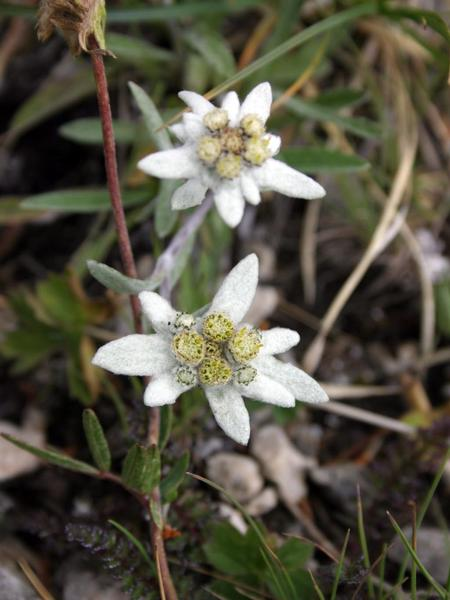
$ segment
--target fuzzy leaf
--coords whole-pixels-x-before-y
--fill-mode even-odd
[[[87,260],[88,268],[92,276],[104,286],[118,293],[133,294],[137,294],[143,291],[153,291],[159,286],[164,277],[162,273],[154,277],[144,280],[135,279],[128,277],[111,267],[93,260]]]
[[[90,213],[111,210],[110,198],[107,190],[95,188],[91,189],[84,188],[76,189],[62,190],[44,193],[29,197],[22,201],[21,206],[26,209],[44,209],[69,213]],[[142,203],[148,199],[148,194],[146,190],[140,189],[128,190],[123,192],[123,204],[125,207],[137,205]]]
[[[181,484],[188,468],[190,456],[189,452],[187,450],[177,461],[168,474],[161,482],[161,494],[165,502],[172,502],[176,497],[178,488]]]
[[[83,412],[83,427],[90,451],[95,463],[101,471],[109,471],[111,467],[111,456],[107,440],[106,440],[102,426],[95,413],[92,409],[85,409]]]
[[[102,145],[103,141],[101,122],[99,118],[81,118],[66,123],[60,127],[58,131],[61,136],[68,140],[82,144],[91,145]],[[137,130],[136,124],[123,120],[114,120],[114,133],[117,144],[131,144],[136,140]]]
[[[38,448],[26,443],[15,437],[7,434],[1,434],[3,438],[20,448],[54,465],[70,470],[90,475],[94,475],[98,474],[98,470],[92,466],[84,462],[72,458],[60,452],[54,450]]]
[[[122,477],[125,484],[145,494],[149,494],[158,483],[160,478],[160,455],[157,446],[145,447],[136,443],[129,451],[124,461],[122,471]]]
[[[173,146],[166,128],[160,129],[164,124],[159,112],[150,96],[138,85],[132,82],[129,82],[129,87],[133,95],[134,99],[140,110],[143,116],[145,124],[151,139],[155,145],[159,150],[166,150],[172,148]]]

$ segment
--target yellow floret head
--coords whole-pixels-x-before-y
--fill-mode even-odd
[[[217,131],[226,127],[228,123],[229,119],[227,111],[223,109],[216,108],[216,109],[209,111],[203,118],[203,123],[209,130],[213,131]]]
[[[262,165],[270,156],[269,144],[269,140],[257,137],[253,137],[246,140],[245,145],[244,159],[256,166]]]
[[[177,359],[182,363],[187,365],[196,366],[200,364],[205,355],[205,339],[198,333],[194,331],[183,331],[172,338],[172,349]]]
[[[216,162],[220,155],[222,150],[222,147],[219,139],[211,136],[202,136],[199,140],[197,144],[197,155],[205,164],[212,165]]]
[[[203,322],[203,334],[210,340],[217,343],[225,342],[233,336],[234,330],[234,325],[230,318],[222,313],[212,313],[206,317]]]
[[[244,147],[244,141],[241,134],[239,130],[234,128],[226,128],[221,134],[220,140],[222,145],[223,149],[232,153],[237,154],[241,153]]]
[[[231,153],[220,157],[216,164],[216,171],[221,178],[228,179],[233,179],[239,176],[241,168],[241,156]]]
[[[260,332],[252,327],[244,326],[239,329],[228,343],[228,348],[235,361],[239,363],[246,363],[256,358],[263,345]]]
[[[224,385],[230,381],[232,377],[232,368],[225,360],[220,358],[211,357],[205,359],[198,368],[198,375],[200,382],[204,385],[211,386]]]
[[[250,137],[259,137],[263,135],[265,131],[265,127],[263,121],[258,115],[254,114],[248,114],[241,119],[240,125],[246,135]]]
[[[211,340],[207,339],[206,341],[205,352],[205,357],[212,357],[221,358],[222,356],[222,350],[221,346],[217,343]]]

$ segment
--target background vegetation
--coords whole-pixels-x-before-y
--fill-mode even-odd
[[[141,3],[137,0],[108,2],[107,46],[118,58],[107,60],[125,206],[140,277],[147,281],[159,256],[187,215],[170,212],[171,185],[146,177],[136,169],[137,159],[161,146],[166,129],[155,132],[158,122],[167,122],[183,108],[176,95],[181,88],[217,95],[229,87],[243,95],[259,81],[270,80],[276,97],[269,128],[283,137],[282,159],[321,181],[328,193],[323,201],[309,203],[268,194],[257,211],[248,206],[245,219],[233,235],[213,211],[178,255],[170,275],[175,305],[189,312],[207,303],[224,273],[243,255],[255,250],[261,258],[262,288],[255,317],[265,326],[282,325],[299,330],[303,337],[298,353],[289,357],[317,375],[333,399],[324,412],[303,407],[269,410],[252,403],[253,437],[271,449],[274,438],[261,439],[263,429],[274,423],[291,453],[285,454],[286,478],[308,485],[293,501],[264,452],[238,447],[218,432],[201,393],[188,393],[162,416],[162,464],[155,456],[152,469],[162,468],[166,547],[180,598],[264,599],[448,597],[450,590],[448,538],[450,474],[446,466],[449,431],[450,244],[448,182],[448,33],[445,1],[408,1],[215,0]],[[159,598],[145,517],[122,488],[93,476],[95,469],[120,471],[127,449],[146,435],[141,381],[112,377],[89,364],[97,346],[132,329],[127,296],[104,288],[97,280],[105,277],[88,258],[121,270],[106,186],[95,87],[88,57],[72,58],[60,36],[39,45],[34,32],[36,8],[31,2],[0,3],[0,118],[1,136],[0,189],[1,431],[51,451],[40,456],[67,469],[37,465],[4,439],[1,443],[0,476],[4,483],[0,493],[2,582],[19,577],[16,560],[24,571],[23,598],[88,598],[86,578],[106,598],[137,598]],[[277,498],[273,509],[255,519],[238,502],[203,479],[210,473],[212,456],[225,451],[253,457]]]

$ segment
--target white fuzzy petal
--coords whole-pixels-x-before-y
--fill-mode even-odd
[[[173,179],[194,177],[198,171],[198,163],[196,159],[195,150],[193,146],[184,146],[177,148],[154,153],[145,157],[138,162],[138,168],[150,175],[162,178]]]
[[[170,303],[155,292],[146,291],[139,293],[139,297],[143,311],[155,330],[156,331],[165,335],[170,334],[169,324],[175,320],[177,312],[170,304]]]
[[[228,226],[232,228],[236,227],[242,219],[245,206],[245,202],[239,184],[239,179],[235,182],[229,183],[220,183],[214,192],[214,198],[217,209],[221,217]]]
[[[271,355],[283,353],[299,343],[300,337],[296,331],[286,328],[274,328],[269,330],[261,332],[263,347],[260,351],[260,355]]]
[[[177,123],[169,127],[170,131],[176,136],[179,141],[184,142],[186,139],[186,130],[183,123]]]
[[[146,388],[144,395],[144,404],[152,407],[175,403],[180,394],[190,389],[192,386],[181,385],[176,379],[172,371],[160,375],[151,381]]]
[[[238,391],[234,389],[230,384],[225,386],[211,387],[205,387],[204,390],[215,418],[218,424],[229,437],[241,444],[246,445],[248,442],[250,434],[250,424],[249,415],[242,398]]]
[[[261,190],[272,190],[286,195],[292,197],[310,199],[322,198],[326,193],[322,186],[309,177],[280,161],[273,159],[268,159],[261,167],[257,167],[252,170],[253,175],[257,183]]]
[[[288,389],[281,384],[263,374],[258,372],[253,382],[247,385],[241,385],[234,383],[234,385],[243,396],[259,401],[268,403],[284,407],[291,407],[295,406],[295,397]]]
[[[277,381],[287,388],[295,397],[298,401],[312,403],[320,403],[328,401],[328,396],[316,381],[302,370],[291,364],[280,361],[271,356],[258,356],[252,363],[253,366],[269,377]]]
[[[270,84],[267,81],[256,86],[246,97],[241,106],[239,118],[241,119],[248,114],[257,114],[262,120],[265,123],[269,116],[272,102],[272,93]]]
[[[259,204],[261,200],[259,189],[255,181],[250,172],[242,172],[240,179],[241,189],[244,196],[247,201],[252,204],[255,205]]]
[[[228,112],[229,120],[229,125],[232,127],[237,127],[239,119],[240,103],[236,92],[232,91],[227,93],[222,101],[221,108]]]
[[[175,361],[170,349],[169,342],[157,335],[151,335],[133,334],[108,343],[98,349],[92,361],[93,364],[116,374],[140,376],[151,376],[165,371],[171,369],[174,365]]]
[[[186,113],[183,117],[183,124],[185,128],[186,132],[188,138],[195,140],[206,133],[205,128],[202,121],[202,118],[195,114],[191,113]]]
[[[205,196],[207,189],[198,179],[190,179],[184,184],[177,188],[174,193],[171,200],[171,205],[173,210],[180,210],[189,208],[201,204]]]
[[[203,117],[207,113],[215,109],[214,105],[202,96],[194,92],[190,91],[182,91],[178,93],[179,98],[195,113]]]
[[[268,134],[264,137],[269,141],[269,146],[268,146],[271,156],[272,156],[276,155],[279,151],[281,146],[281,138],[278,136],[272,134]]]
[[[226,277],[212,301],[208,314],[216,312],[224,313],[236,324],[241,321],[249,309],[255,294],[258,281],[258,257],[254,254],[250,254],[235,266]]]

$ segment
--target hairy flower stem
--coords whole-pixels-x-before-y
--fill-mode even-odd
[[[102,125],[104,153],[107,181],[118,239],[119,248],[124,270],[126,275],[133,278],[137,277],[135,263],[123,207],[118,171],[115,140],[112,121],[112,116],[104,61],[95,38],[91,35],[90,42],[92,66],[96,83],[99,109]],[[177,594],[171,579],[161,530],[153,518],[152,512],[149,507],[149,514],[151,521],[150,530],[151,540],[162,591],[162,596],[167,600],[177,600]],[[157,445],[159,440],[160,417],[158,408],[153,408],[149,410],[148,445]],[[135,329],[138,333],[142,331],[139,299],[135,296],[130,296],[130,301],[133,314]],[[156,511],[161,512],[160,489],[156,487],[151,496],[152,504]]]

